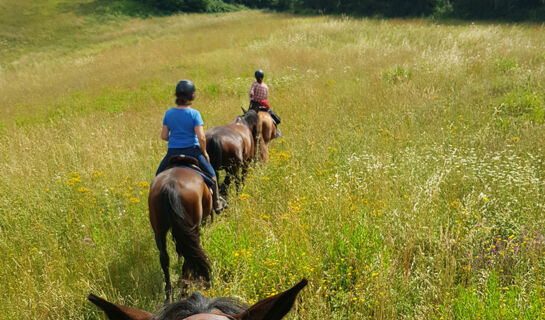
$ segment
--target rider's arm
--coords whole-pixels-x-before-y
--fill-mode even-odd
[[[251,88],[249,93],[249,97],[251,101],[252,100],[254,96],[254,91],[255,87],[254,83],[252,83]]]
[[[161,135],[161,139],[166,140],[164,141],[168,141],[169,139],[169,130],[167,126],[165,125],[163,125]]]
[[[198,126],[195,126],[194,129],[198,139],[200,148],[204,156],[209,163],[210,161],[208,153],[207,155],[206,146],[206,137],[204,131],[204,129],[202,125]]]

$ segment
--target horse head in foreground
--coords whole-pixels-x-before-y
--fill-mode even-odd
[[[207,257],[200,243],[199,230],[201,222],[212,213],[212,197],[210,191],[203,178],[197,171],[187,166],[181,167],[176,166],[164,171],[155,177],[151,184],[148,200],[150,222],[155,234],[155,239],[160,255],[160,261],[165,277],[165,286],[166,300],[170,302],[171,294],[171,286],[169,270],[169,258],[166,245],[166,237],[169,230],[171,230],[177,253],[179,258],[184,257],[184,263],[182,267],[182,281],[189,282],[191,276],[208,283],[210,276],[210,265]],[[182,158],[178,157],[178,164]]]
[[[258,117],[255,111],[251,110],[246,112],[241,116],[236,117],[230,124],[209,129],[206,133],[206,148],[210,158],[210,162],[216,173],[216,177],[218,171],[224,169],[226,172],[226,176],[220,188],[220,195],[226,196],[228,187],[234,177],[238,193],[240,191],[240,187],[244,180],[250,163],[255,158],[256,148],[258,137]],[[242,173],[238,174],[240,169],[242,169]]]
[[[198,293],[194,294],[186,300],[164,306],[157,315],[137,309],[118,305],[109,302],[92,294],[88,295],[88,299],[104,311],[110,320],[278,320],[283,318],[291,309],[296,299],[297,295],[307,284],[307,279],[303,280],[290,289],[286,291],[260,301],[248,308],[235,300],[230,298],[221,298],[210,300]]]

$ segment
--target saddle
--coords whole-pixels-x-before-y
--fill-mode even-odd
[[[199,164],[197,159],[193,157],[180,154],[182,155],[175,155],[168,158],[167,164],[167,168],[178,167],[182,167],[194,170],[202,176],[204,181],[209,188],[213,189],[215,183],[212,176],[202,170],[198,165]]]
[[[261,111],[269,113],[276,125],[280,124],[281,120],[279,116],[271,109],[261,105],[257,102],[253,101],[251,101],[249,109],[259,112]]]
[[[180,165],[189,166],[195,166],[197,170],[202,171],[198,165],[198,161],[197,159],[193,157],[181,154],[179,155],[175,155],[170,157],[167,161],[167,167],[171,167]]]

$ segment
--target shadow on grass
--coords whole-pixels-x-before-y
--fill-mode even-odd
[[[145,236],[140,239],[133,239],[128,243],[122,244],[118,247],[117,254],[113,256],[108,266],[110,277],[111,288],[133,306],[146,310],[154,311],[158,310],[164,300],[165,295],[164,286],[164,275],[160,265],[159,254],[152,237]],[[170,273],[172,284],[172,297],[174,302],[186,297],[182,291],[182,285],[180,281],[180,277],[182,273],[181,268],[183,264],[183,257],[180,261],[174,249],[175,246],[170,233],[167,235],[167,246],[170,259]],[[190,291],[199,290],[203,288],[190,288]]]
[[[130,244],[119,245],[117,256],[113,257],[108,266],[112,288],[119,293],[121,297],[138,300],[138,307],[155,311],[158,306],[156,301],[162,301],[164,293],[164,286],[163,273],[160,266],[158,252],[155,247],[155,242],[149,237],[144,237],[141,239],[132,239]]]

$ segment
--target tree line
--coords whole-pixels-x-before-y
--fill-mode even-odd
[[[306,14],[343,14],[359,16],[396,17],[425,17],[479,19],[495,19],[543,21],[545,17],[545,0],[137,0],[163,11],[174,12],[213,12],[234,11],[245,7],[250,8],[267,9]]]

